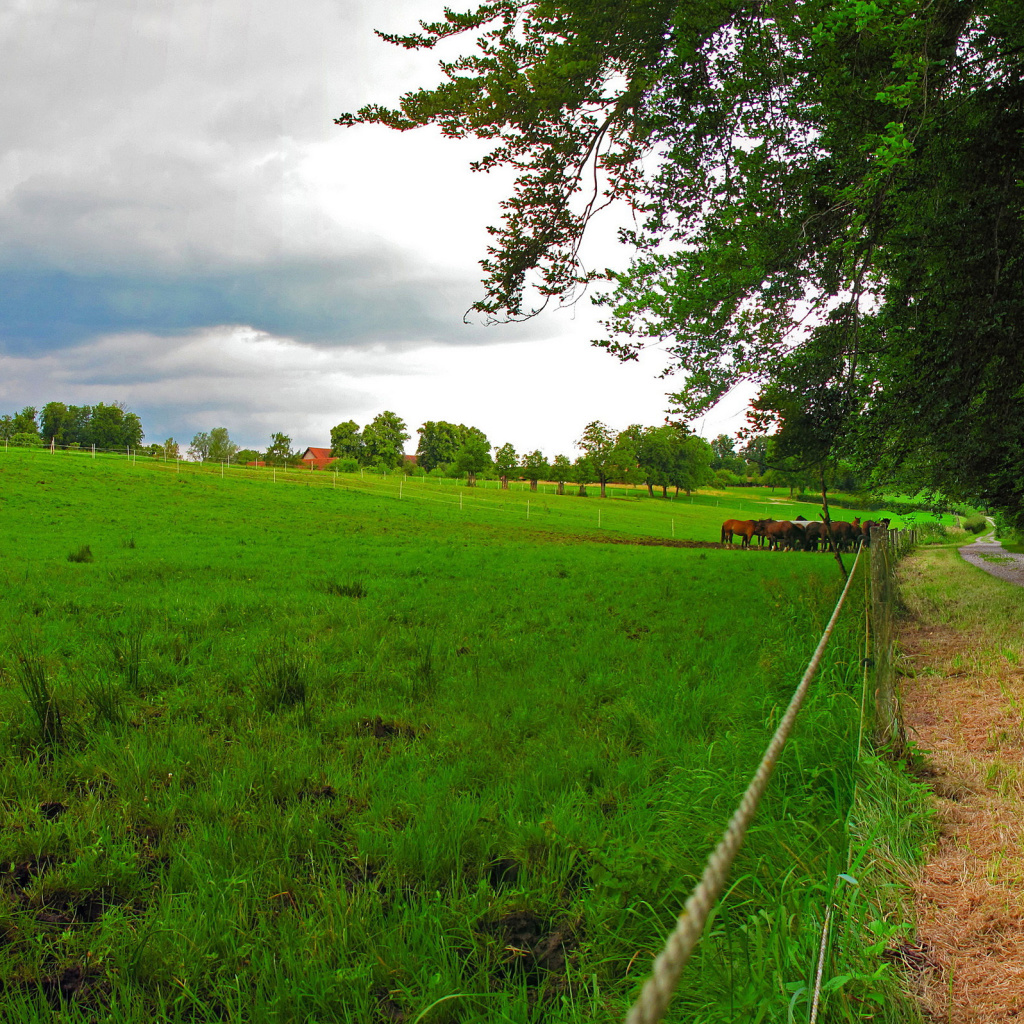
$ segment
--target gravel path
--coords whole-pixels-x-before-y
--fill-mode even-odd
[[[995,538],[993,531],[980,537],[974,543],[959,548],[959,553],[965,560],[990,574],[1018,585],[1024,586],[1024,555],[1007,552]]]

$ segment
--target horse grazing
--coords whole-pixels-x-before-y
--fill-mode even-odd
[[[765,529],[765,534],[770,550],[780,549],[785,550],[793,549],[797,540],[802,539],[802,534],[799,528],[789,521],[782,521],[769,524]]]
[[[751,538],[754,534],[757,525],[755,521],[748,521],[728,520],[723,523],[721,533],[721,543],[727,543],[731,547],[734,534],[742,537],[741,549],[749,547]]]
[[[759,547],[763,547],[767,536],[767,527],[776,522],[774,519],[766,519],[755,522],[755,527],[753,536],[757,536],[759,543]]]

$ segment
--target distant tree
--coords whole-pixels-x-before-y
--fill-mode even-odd
[[[476,432],[465,441],[456,453],[452,466],[457,473],[467,473],[467,486],[475,486],[477,475],[486,471],[491,466],[490,445],[485,437]]]
[[[520,469],[523,476],[530,481],[530,491],[536,491],[539,479],[546,477],[550,472],[550,468],[540,449],[524,454]]]
[[[232,461],[239,466],[244,466],[249,463],[264,461],[262,456],[257,450],[245,448],[236,451]]]
[[[577,458],[573,464],[572,469],[572,480],[579,485],[578,495],[583,497],[588,496],[587,485],[595,479],[596,473],[593,461],[585,455]]]
[[[768,467],[768,446],[769,438],[763,435],[751,436],[740,453],[745,460],[756,465],[758,473],[763,475]]]
[[[192,460],[201,462],[206,460],[210,449],[210,435],[206,432],[197,432],[193,437],[189,445],[188,454]]]
[[[207,458],[213,461],[229,461],[238,450],[238,446],[231,441],[227,427],[217,427],[210,430],[209,437],[210,441]]]
[[[592,478],[599,483],[602,498],[606,496],[606,485],[615,464],[614,453],[617,436],[616,431],[600,421],[594,421],[587,425],[577,445],[583,452],[591,468]]]
[[[285,465],[291,461],[293,454],[291,446],[292,438],[284,433],[278,432],[271,435],[271,442],[265,453],[265,461],[271,465]]]
[[[495,450],[494,464],[500,480],[502,489],[508,489],[510,476],[519,466],[519,457],[511,443],[507,443]]]
[[[726,469],[731,469],[731,465],[736,456],[734,439],[726,434],[718,434],[710,443],[713,456],[711,465],[713,470]]]
[[[400,467],[404,460],[404,442],[409,439],[405,422],[393,412],[386,410],[376,416],[363,432],[363,465],[378,465],[390,468]]]
[[[632,425],[617,434],[614,445],[608,460],[608,480],[626,484],[636,484],[645,479],[640,464],[644,428],[638,425]]]
[[[6,414],[0,417],[0,440],[9,441],[13,435],[14,431],[13,427],[14,423],[14,419],[10,414]]]
[[[333,457],[340,459],[353,459],[358,462],[362,453],[363,445],[363,438],[358,425],[355,421],[349,420],[338,424],[331,428],[330,434],[331,440],[330,450]]]
[[[676,489],[677,494],[681,488],[688,495],[695,489],[710,484],[712,477],[711,462],[714,456],[710,444],[702,438],[687,433],[683,426],[676,424],[675,428],[682,438],[678,448],[678,454],[671,472],[669,481]]]
[[[672,481],[673,470],[679,457],[679,448],[681,441],[677,430],[672,425],[664,425],[660,427],[643,427],[639,441],[638,463],[643,480],[647,487],[649,496],[654,497],[654,486],[661,486],[664,496],[667,492],[667,487]]]
[[[441,464],[453,461],[456,453],[466,439],[466,427],[443,421],[426,421],[416,430],[419,437],[417,448],[418,463],[428,472]]]
[[[83,443],[95,444],[98,449],[109,449],[114,450],[139,447],[144,435],[141,421],[138,416],[121,403],[106,404],[100,403],[92,407],[88,420],[87,435]]]
[[[38,433],[38,426],[36,420],[37,408],[29,406],[24,408],[13,417],[12,434],[27,433]]]
[[[64,403],[56,402],[50,402],[45,405],[40,414],[40,423],[39,430],[46,443],[54,442],[58,447],[65,444],[74,439],[69,436],[70,416],[68,407]]]
[[[566,481],[573,479],[573,466],[569,459],[564,455],[558,453],[552,461],[550,466],[551,474],[557,484],[556,491],[557,495],[564,495],[564,486]]]

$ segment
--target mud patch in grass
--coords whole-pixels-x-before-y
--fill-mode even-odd
[[[539,988],[547,983],[559,990],[566,986],[565,970],[567,957],[577,944],[577,936],[567,924],[556,924],[527,911],[516,911],[492,920],[482,920],[476,929],[490,940],[486,951],[490,961],[489,968],[496,979],[519,978],[531,987]]]
[[[357,735],[371,736],[377,739],[387,739],[396,738],[413,739],[417,738],[417,731],[410,725],[393,721],[386,721],[379,715],[372,718],[360,720],[355,727]]]

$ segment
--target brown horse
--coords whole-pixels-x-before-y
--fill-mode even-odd
[[[777,521],[771,519],[756,521],[753,536],[757,537],[759,542],[759,547],[763,548],[767,535],[767,528]]]
[[[721,531],[721,543],[727,543],[731,548],[734,535],[742,536],[741,548],[749,547],[751,537],[755,534],[756,522],[752,520],[748,521],[728,520],[723,523]]]
[[[785,550],[792,550],[800,534],[799,528],[789,521],[780,521],[772,523],[766,527],[765,533],[770,550],[780,549]]]

